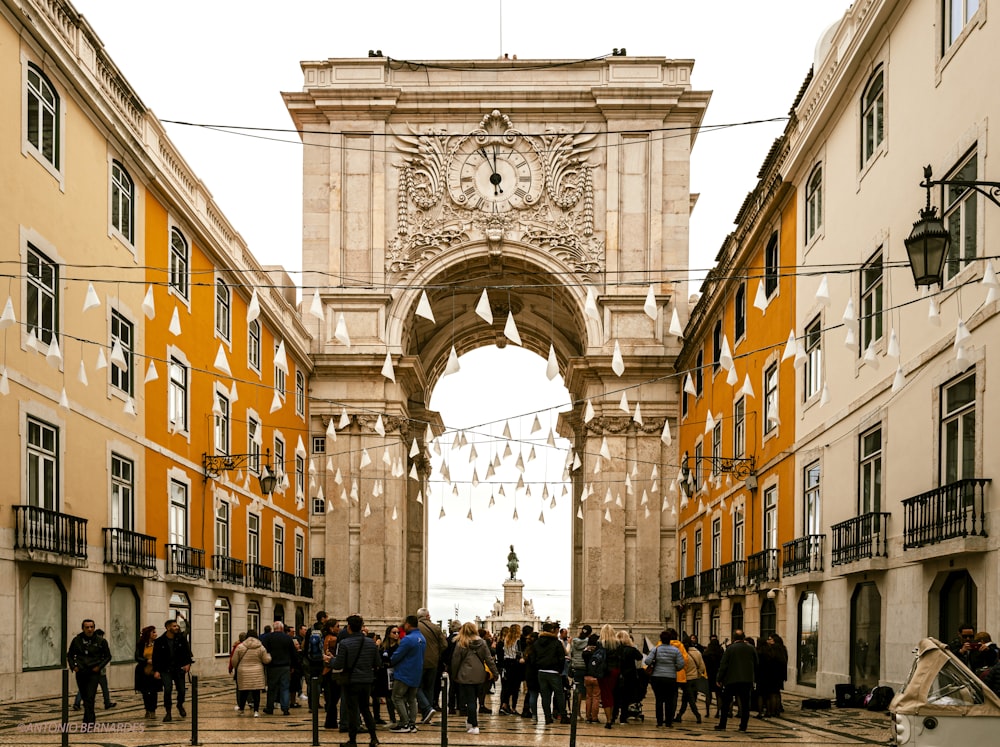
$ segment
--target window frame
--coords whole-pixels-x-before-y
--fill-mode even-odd
[[[305,565],[305,535],[297,529],[294,534],[294,576],[303,578]]]
[[[805,196],[805,243],[809,244],[820,234],[823,226],[823,164],[820,162],[815,164],[806,181]]]
[[[766,487],[763,492],[762,507],[762,549],[767,550],[777,549],[778,545],[778,490],[776,484]]]
[[[712,433],[712,470],[711,472],[713,479],[721,475],[722,449],[722,424],[721,420],[714,425]]]
[[[247,564],[261,565],[261,549],[260,542],[261,520],[260,514],[248,511],[247,518]]]
[[[941,189],[942,219],[951,237],[943,271],[943,282],[949,281],[961,273],[963,269],[976,260],[979,254],[979,192],[967,187],[942,185]],[[972,147],[949,172],[945,178],[972,181],[977,181],[979,165],[978,147]]]
[[[109,221],[113,233],[123,240],[128,246],[134,248],[135,244],[135,204],[136,194],[134,181],[125,166],[118,159],[112,159],[111,163],[109,183],[110,193]]]
[[[60,427],[32,415],[27,415],[25,422],[25,489],[24,504],[58,512],[61,508],[61,461]],[[51,446],[46,444],[46,434],[51,440]]]
[[[822,375],[822,317],[818,315],[806,325],[804,336],[804,348],[806,355],[805,365],[803,367],[803,400],[808,401],[821,393],[823,380]]]
[[[711,526],[711,569],[718,569],[721,565],[722,552],[721,551],[721,536],[722,530],[721,526],[722,522],[721,516],[717,516],[712,519]]]
[[[974,368],[953,378],[941,385],[939,400],[939,485],[950,484],[962,479],[970,479],[975,477],[978,470],[977,460],[978,442],[978,400],[976,370]],[[959,387],[971,385],[971,396],[953,407],[949,407],[949,392],[956,391]],[[946,435],[946,429],[953,423],[957,425],[954,474],[949,464],[952,460],[948,454],[951,438]],[[971,434],[969,430],[969,419],[971,415]]]
[[[703,561],[702,562],[703,546],[703,529],[699,527],[695,529],[694,536],[693,559],[694,566],[693,570],[695,577],[699,576],[702,571]]]
[[[858,493],[857,516],[873,513],[879,513],[882,509],[884,486],[883,480],[884,474],[883,466],[884,460],[884,436],[883,427],[881,423],[865,430],[859,435],[858,446]],[[878,447],[869,449],[867,445],[868,439],[878,435]]]
[[[232,607],[227,597],[221,596],[216,598],[214,606],[213,626],[214,656],[218,657],[229,656],[232,643],[231,638],[231,625]]]
[[[273,445],[274,447],[274,456],[275,460],[274,465],[275,472],[278,479],[278,485],[276,491],[280,488],[282,480],[282,476],[285,475],[285,465],[284,463],[286,450],[283,436],[275,432]]]
[[[168,482],[168,533],[169,543],[187,547],[190,539],[190,485],[186,482],[172,477]],[[178,519],[183,520],[179,524]]]
[[[255,319],[247,324],[248,344],[248,350],[247,359],[248,367],[260,375],[261,371],[262,331],[262,327],[259,319]]]
[[[733,532],[732,543],[733,561],[742,561],[746,560],[746,540],[745,536],[746,524],[745,508],[742,505],[733,510]]]
[[[257,476],[260,472],[261,466],[261,448],[262,438],[260,443],[256,438],[258,431],[263,427],[260,419],[254,411],[248,410],[246,415],[247,429],[247,454],[250,455],[247,461],[247,470]]]
[[[22,59],[24,72],[23,87],[23,152],[32,155],[63,187],[64,121],[65,112],[62,103],[62,98],[57,87],[39,65]],[[46,129],[48,132],[49,143],[45,142]],[[32,82],[33,75],[37,78],[37,85]],[[50,101],[45,100],[47,92],[51,97]],[[33,109],[38,112],[33,114]]]
[[[779,400],[778,392],[779,388],[779,367],[776,360],[766,367],[763,374],[763,400],[764,404],[763,433],[765,437],[769,436],[777,430],[780,423]],[[776,419],[769,417],[773,409]]]
[[[722,349],[723,327],[722,319],[717,319],[713,327],[712,352],[713,350],[712,368],[713,376],[719,371],[721,366],[720,361]]]
[[[110,527],[131,531],[135,531],[135,461],[116,452],[111,452],[109,474],[109,493]]]
[[[779,286],[780,264],[780,245],[778,231],[773,231],[769,238],[764,250],[764,275],[761,282],[764,282],[764,292],[765,298],[769,300],[778,294]]]
[[[702,396],[704,389],[704,354],[702,350],[699,350],[696,356],[695,374],[694,381],[696,396],[698,399]]]
[[[25,270],[25,335],[34,332],[39,344],[49,346],[52,340],[60,338],[60,305],[59,264],[52,260],[30,241],[27,244]]]
[[[296,453],[295,458],[295,497],[298,498],[305,495],[306,481],[305,483],[306,467],[305,465],[306,461],[304,457]]]
[[[962,39],[966,29],[971,27],[973,20],[983,5],[979,0],[943,0],[941,4],[942,16],[942,47],[941,51],[943,56]],[[955,9],[960,4],[960,11],[959,18],[956,18]],[[961,20],[961,27],[956,28],[955,20]]]
[[[883,246],[879,248],[860,270],[860,288],[859,345],[858,354],[862,357],[870,344],[881,342],[884,338],[884,328],[885,266],[883,260]]]
[[[168,393],[167,422],[175,433],[189,434],[190,396],[190,371],[186,361],[176,355],[170,355],[167,363]],[[182,377],[179,381],[175,375],[177,371],[181,372]],[[175,416],[179,416],[180,420],[179,425]]]
[[[869,165],[882,150],[885,139],[885,70],[883,65],[878,65],[869,78],[862,93],[860,100],[860,165],[862,169]]]
[[[216,389],[213,395],[222,414],[214,414],[213,442],[215,455],[227,455],[231,453],[231,405],[227,394]]]
[[[740,397],[733,402],[733,421],[734,457],[741,457],[745,456],[746,450],[746,404],[745,397]]]
[[[231,514],[230,505],[227,500],[220,499],[217,504],[214,514],[213,525],[213,541],[215,554],[224,557],[231,557]]]
[[[804,536],[809,536],[822,534],[822,488],[821,483],[822,473],[820,461],[818,459],[805,465],[803,469],[803,530]]]
[[[169,271],[168,290],[176,294],[184,300],[185,304],[190,303],[190,264],[191,260],[190,245],[183,232],[176,226],[171,226],[169,244]]]
[[[113,308],[110,311],[110,344],[112,348],[117,340],[121,347],[126,361],[126,367],[123,371],[113,364],[108,365],[110,386],[128,397],[134,396],[135,387],[134,366],[135,360],[134,351],[135,327],[134,323],[118,310]],[[126,335],[122,334],[123,329],[128,331]]]
[[[215,334],[227,343],[231,343],[232,323],[232,289],[223,278],[217,277],[214,284]]]
[[[737,287],[734,296],[734,345],[746,337],[746,282],[742,280]]]
[[[276,522],[273,526],[273,545],[272,568],[275,572],[284,572],[285,527],[281,524]]]
[[[304,417],[305,413],[306,387],[305,374],[300,370],[296,370],[295,377],[295,406],[296,416]]]

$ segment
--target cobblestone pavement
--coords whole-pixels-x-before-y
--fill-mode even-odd
[[[730,719],[728,732],[714,731],[715,719],[706,719],[698,726],[689,713],[670,730],[655,727],[652,696],[645,702],[646,721],[632,721],[609,730],[603,725],[579,723],[575,739],[579,747],[650,747],[666,741],[684,745],[716,743],[734,746],[768,744],[801,747],[836,745],[886,745],[889,739],[890,725],[887,714],[854,709],[802,710],[799,697],[785,695],[785,712],[781,717],[764,720],[752,719],[747,733],[736,731],[737,722]],[[203,745],[312,745],[312,723],[308,708],[293,709],[290,716],[237,716],[234,711],[235,699],[232,681],[227,678],[210,678],[200,681],[198,742]],[[162,723],[162,706],[156,720],[144,720],[142,703],[136,692],[113,692],[118,704],[112,711],[101,710],[99,696],[97,715],[101,733],[69,733],[69,743],[121,747],[166,747],[192,744],[191,707],[187,719],[175,714],[172,723]],[[463,716],[448,717],[447,744],[456,747],[557,747],[570,744],[570,725],[543,726],[517,716],[479,715],[481,734],[473,737],[465,732]],[[0,706],[0,745],[60,745],[60,725],[61,702],[57,697],[27,702],[14,702]],[[399,745],[433,746],[442,744],[441,715],[414,734],[389,733],[388,726],[379,727],[378,737],[384,746]],[[345,734],[320,728],[319,738],[322,745],[338,745],[348,739]],[[70,710],[69,724],[79,729],[81,712]],[[367,745],[367,735],[359,735],[359,745]]]

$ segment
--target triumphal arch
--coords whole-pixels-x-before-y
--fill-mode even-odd
[[[303,316],[315,335],[311,406],[313,494],[326,498],[327,512],[313,515],[311,556],[325,559],[326,576],[317,580],[317,603],[340,613],[362,610],[369,619],[398,621],[426,600],[427,504],[416,499],[426,493],[428,438],[447,427],[426,404],[453,357],[479,346],[509,342],[504,325],[513,315],[522,345],[556,362],[576,407],[560,418],[560,433],[574,445],[567,467],[573,498],[571,610],[573,621],[608,622],[653,632],[670,612],[669,582],[674,576],[674,517],[660,506],[679,461],[663,432],[666,418],[676,427],[679,389],[671,376],[680,341],[668,329],[686,317],[689,216],[694,203],[689,184],[690,155],[710,94],[691,89],[692,60],[616,56],[593,61],[399,61],[383,57],[303,62],[304,89],[283,96],[303,142]],[[622,394],[641,406],[641,414],[622,410]],[[364,463],[381,453],[380,471]],[[606,486],[621,498],[608,503]]]

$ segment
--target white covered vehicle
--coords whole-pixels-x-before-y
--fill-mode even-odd
[[[915,747],[957,747],[1000,744],[1000,699],[940,641],[929,637],[919,642],[914,663],[906,682],[890,704],[889,709],[893,722],[892,736],[894,744]]]

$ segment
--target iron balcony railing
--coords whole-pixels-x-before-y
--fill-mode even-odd
[[[119,528],[103,528],[104,540],[104,564],[119,565],[155,571],[156,567],[155,537]]]
[[[14,505],[13,509],[15,513],[15,526],[14,549],[41,551],[83,559],[87,558],[87,537],[86,532],[87,520],[40,507],[27,505]]]
[[[313,579],[299,576],[295,578],[298,584],[298,595],[309,598],[313,598]]]
[[[877,557],[887,557],[888,538],[887,527],[890,514],[884,511],[864,514],[832,526],[832,555],[831,564],[834,566]]]
[[[739,560],[723,564],[720,568],[720,592],[725,593],[744,589],[747,585],[746,572],[746,560]]]
[[[253,588],[273,590],[274,584],[274,571],[269,567],[254,563],[246,563],[246,585]]]
[[[953,538],[973,536],[987,537],[985,522],[985,490],[991,479],[971,478],[951,483],[902,501],[904,512],[904,550],[933,544]]]
[[[823,558],[825,535],[808,535],[783,544],[783,552],[782,575],[788,576],[824,570],[823,565]]]
[[[218,555],[212,555],[212,562],[214,581],[240,585],[244,584],[244,564],[242,560],[226,556]]]
[[[750,555],[747,560],[747,579],[749,584],[765,584],[780,581],[778,548],[771,548]]]
[[[204,550],[177,544],[166,544],[166,573],[171,574],[199,578],[205,578]]]
[[[718,593],[719,589],[719,569],[716,568],[702,572],[700,576],[700,590],[702,595],[709,595]]]
[[[672,581],[671,584],[671,602],[677,602],[682,600],[682,581]]]
[[[700,595],[699,585],[700,577],[699,573],[683,579],[683,592],[684,598],[692,598]]]
[[[296,594],[296,586],[294,574],[279,570],[273,571],[275,580],[275,590],[280,593],[292,595]]]

